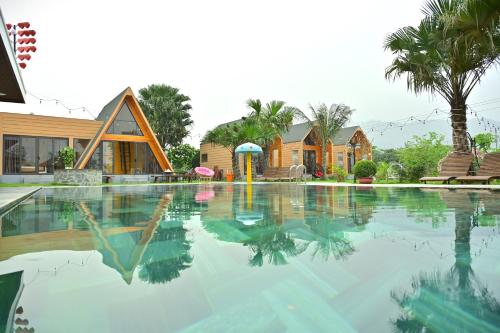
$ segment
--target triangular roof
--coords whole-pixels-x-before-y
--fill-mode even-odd
[[[124,281],[128,284],[132,283],[133,274],[136,268],[140,263],[146,249],[153,238],[155,231],[159,226],[164,212],[171,201],[170,196],[166,195],[159,199],[157,206],[153,212],[149,221],[137,223],[135,225],[145,225],[139,230],[107,235],[103,232],[102,225],[90,210],[86,203],[81,203],[77,206],[83,214],[84,220],[89,226],[91,230],[99,241],[101,245],[99,249],[103,257],[103,263],[119,272]]]
[[[360,126],[353,126],[349,127],[341,128],[334,137],[333,140],[333,144],[336,145],[344,145],[348,143],[354,135],[359,128],[360,130]]]
[[[299,142],[304,140],[310,132],[312,128],[308,122],[297,124],[290,127],[289,130],[282,135],[283,143]],[[348,143],[360,127],[361,126],[352,126],[339,129],[339,130],[332,140],[334,145],[344,145]]]
[[[282,137],[283,143],[286,143],[299,142],[305,139],[305,138],[309,133],[312,129],[312,128],[308,122],[297,124],[291,126],[287,132],[283,133]]]
[[[97,120],[102,121],[102,126],[97,132],[95,136],[88,145],[75,165],[75,169],[84,169],[99,144],[102,140],[117,141],[143,142],[148,143],[162,170],[173,169],[171,164],[164,152],[159,142],[149,124],[138,102],[133,93],[132,89],[128,87],[119,94],[103,107],[102,111],[98,115]],[[107,134],[107,132],[124,103],[126,103],[137,123],[144,136]]]

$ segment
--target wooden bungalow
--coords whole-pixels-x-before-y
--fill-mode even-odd
[[[287,132],[280,136],[276,137],[272,145],[268,165],[273,168],[288,167],[295,165],[304,164],[307,168],[308,172],[315,170],[317,165],[321,165],[321,146],[316,127],[312,127],[307,123],[302,123],[291,126]],[[329,141],[326,154],[328,169],[330,174],[332,165],[336,165],[345,169],[346,172],[351,173],[353,165],[358,161],[363,159],[372,160],[372,146],[367,137],[360,126],[352,126],[343,128]],[[206,167],[223,169],[225,173],[231,172],[232,168],[231,157],[230,151],[227,148],[209,143],[202,143],[200,147],[200,153],[201,165]],[[245,171],[244,165],[245,161],[240,156],[240,170]]]
[[[172,167],[130,88],[126,88],[106,105],[95,120],[0,112],[0,141],[2,145],[0,152],[0,182],[32,182],[41,183],[54,181],[54,170],[63,167],[57,158],[60,150],[67,146],[74,148],[77,158],[74,169],[99,169],[104,175],[116,176],[121,180],[147,180],[151,174],[158,174]]]

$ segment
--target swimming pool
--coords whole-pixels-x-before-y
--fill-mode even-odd
[[[92,187],[44,189],[0,218],[0,284],[12,280],[11,272],[22,272],[22,282],[15,288],[18,313],[13,319],[28,320],[12,327],[33,327],[36,332],[388,332],[419,332],[425,330],[439,332],[498,332],[500,325],[500,192],[473,190],[333,187],[286,184],[254,184],[250,193],[244,185],[206,184],[201,185]],[[0,300],[0,318],[8,317],[14,297],[3,295]]]

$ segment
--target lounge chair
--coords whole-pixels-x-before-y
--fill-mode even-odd
[[[419,180],[422,182],[427,183],[427,181],[439,181],[449,184],[451,180],[468,175],[473,159],[473,154],[470,153],[454,152],[445,157],[440,164],[440,175],[436,177],[424,177]]]
[[[473,176],[465,176],[457,177],[456,180],[462,183],[467,182],[480,182],[484,184],[489,184],[491,180],[500,179],[500,153],[489,153],[485,155],[483,160],[477,173],[477,175]]]
[[[269,181],[285,181],[283,180],[289,181],[290,179],[290,175],[289,173],[290,171],[288,167],[279,167],[271,168],[273,167],[269,167],[264,170],[262,180]]]

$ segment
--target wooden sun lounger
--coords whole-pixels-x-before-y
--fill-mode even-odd
[[[262,180],[271,181],[291,180],[290,179],[289,173],[289,169],[288,167],[284,167],[272,168],[271,167],[264,170]]]
[[[473,155],[470,153],[465,153],[455,152],[450,154],[444,158],[441,164],[440,175],[435,177],[424,177],[419,180],[422,182],[427,183],[427,181],[439,181],[449,184],[451,180],[468,175],[473,159]]]
[[[473,176],[465,176],[457,177],[456,180],[462,183],[467,182],[480,182],[484,184],[490,184],[491,180],[500,179],[500,153],[489,153],[485,155],[483,160],[477,173],[477,175]]]

